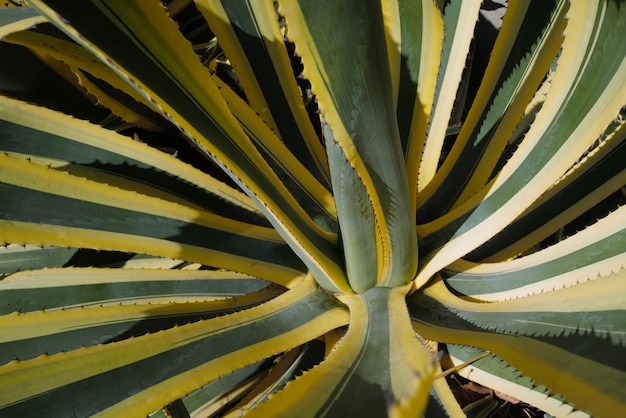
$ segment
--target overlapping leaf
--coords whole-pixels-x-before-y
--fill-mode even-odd
[[[45,412],[59,416],[76,415],[91,415],[99,411],[113,415],[145,415],[205,384],[234,370],[295,347],[345,323],[347,318],[344,310],[326,294],[318,290],[311,277],[305,283],[279,297],[257,307],[209,320],[203,320],[156,333],[107,344],[84,348],[25,361],[14,361],[0,367],[1,382],[0,413],[7,416],[29,416]],[[62,402],[69,397],[73,398],[73,402]],[[105,384],[115,380],[115,385]]]
[[[0,54],[16,66],[2,66],[0,81],[0,341],[0,416],[75,415],[145,416],[162,407],[167,414],[282,416],[307,415],[445,416],[463,413],[443,375],[454,371],[557,415],[579,408],[599,416],[626,415],[624,230],[623,207],[626,80],[626,48],[619,35],[626,25],[623,1],[522,1],[510,4],[475,97],[466,94],[476,75],[471,72],[480,1],[265,1],[175,0],[163,2],[31,0],[45,18],[26,8],[0,13]],[[139,142],[152,130],[202,157],[202,172],[169,154]],[[208,175],[218,165],[248,196]],[[467,413],[488,413],[496,403],[489,398],[465,407]],[[94,127],[83,118],[123,133]],[[303,360],[314,345],[316,356]]]
[[[471,199],[434,221],[418,227],[418,234],[423,237],[420,247],[424,262],[418,275],[418,284],[423,284],[438,270],[469,252],[493,236],[518,216],[572,167],[593,144],[617,115],[626,100],[626,58],[626,46],[613,36],[614,27],[624,27],[626,19],[623,7],[614,2],[570,4],[567,27],[558,66],[546,101],[521,145],[498,175]]]
[[[174,121],[202,153],[215,160],[260,206],[268,218],[317,277],[332,289],[346,288],[337,249],[332,235],[324,231],[293,198],[248,137],[233,114],[229,110],[226,102],[187,42],[159,4],[118,2],[86,2],[77,7],[61,2],[33,2],[34,6],[51,20],[140,90],[160,112]],[[160,37],[154,37],[156,26]],[[123,50],[118,45],[126,45]]]

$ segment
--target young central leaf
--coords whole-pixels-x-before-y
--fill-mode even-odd
[[[411,221],[412,206],[393,102],[389,69],[380,58],[387,56],[381,7],[379,2],[367,1],[337,2],[326,0],[322,4],[306,2],[281,4],[286,18],[290,36],[295,41],[304,64],[306,77],[311,81],[327,123],[325,135],[334,196],[336,203],[349,283],[355,291],[362,292],[374,286],[396,286],[413,279],[417,266],[417,245],[415,229]]]

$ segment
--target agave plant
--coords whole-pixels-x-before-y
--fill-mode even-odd
[[[476,36],[481,4],[477,1],[388,0],[260,1],[29,0],[27,5],[0,9],[0,151],[0,331],[0,416],[226,416],[447,416],[502,414],[494,397],[461,406],[451,372],[554,415],[626,416],[626,231],[625,202],[626,4],[622,1],[514,1],[509,5],[493,44]]]

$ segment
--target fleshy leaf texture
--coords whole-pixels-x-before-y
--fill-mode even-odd
[[[0,5],[0,312],[0,416],[225,417],[494,417],[506,411],[513,416],[626,417],[626,42],[626,4],[620,0],[465,1],[457,0],[81,0],[11,0]]]

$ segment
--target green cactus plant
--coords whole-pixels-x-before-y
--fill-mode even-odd
[[[455,396],[451,372],[557,416],[624,416],[626,412],[626,334],[625,127],[626,82],[625,3],[618,0],[577,1],[551,0],[510,2],[483,66],[474,39],[481,3],[472,1],[394,0],[255,1],[29,0],[0,10],[0,256],[0,416],[302,416],[496,416],[493,398],[462,406]]]

